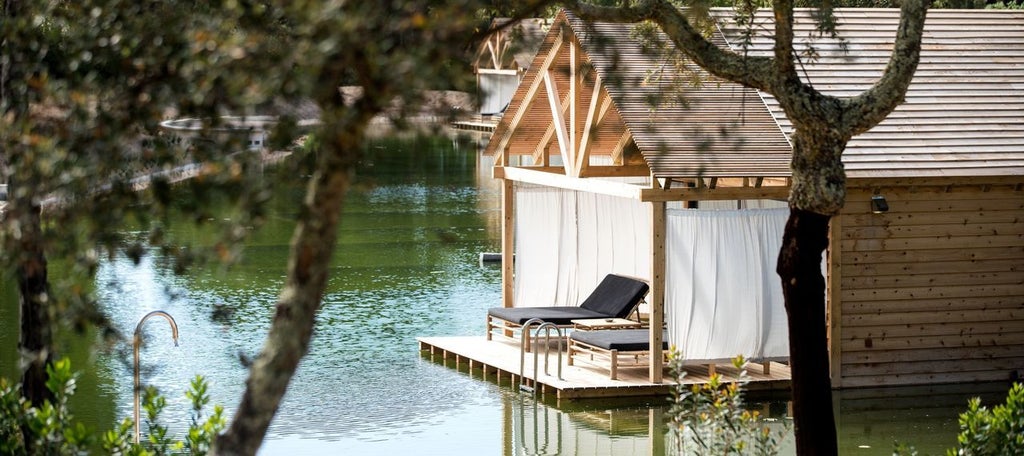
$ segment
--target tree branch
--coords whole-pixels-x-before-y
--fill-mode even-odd
[[[735,82],[767,91],[772,84],[771,58],[744,56],[720,48],[709,41],[692,25],[681,10],[666,0],[641,0],[632,5],[617,7],[598,6],[579,1],[566,1],[563,5],[584,20],[595,22],[634,23],[649,20],[655,22],[675,45],[690,59],[713,75]]]
[[[902,2],[900,21],[893,50],[886,68],[881,78],[869,89],[857,96],[844,101],[843,114],[844,118],[841,124],[850,126],[849,136],[856,135],[864,132],[881,122],[900,104],[906,100],[904,96],[919,63],[923,31],[927,11],[932,0],[906,0]]]
[[[775,32],[774,53],[774,69],[777,75],[783,76],[782,80],[790,77],[798,79],[796,74],[793,51],[793,4],[792,0],[774,0],[773,7]]]

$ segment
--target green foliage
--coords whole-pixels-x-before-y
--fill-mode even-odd
[[[724,382],[720,374],[712,375],[706,384],[683,385],[685,374],[682,356],[673,348],[669,356],[669,368],[677,382],[672,391],[671,406],[668,413],[677,454],[716,455],[776,455],[787,429],[772,430],[758,412],[744,409],[743,386],[749,381],[744,368],[746,361],[741,357],[734,358],[733,363],[740,371],[738,379],[732,382]]]
[[[186,396],[192,403],[191,422],[183,447],[191,454],[198,456],[206,455],[209,451],[214,438],[226,426],[226,421],[223,415],[223,407],[215,404],[212,415],[203,419],[203,410],[210,401],[210,397],[207,393],[208,386],[206,382],[201,376],[197,375],[191,382],[190,389],[186,392]]]
[[[45,454],[61,455],[84,454],[91,442],[91,435],[81,423],[72,423],[72,416],[67,406],[68,398],[74,394],[77,375],[71,371],[70,360],[62,359],[47,366],[48,379],[46,385],[53,395],[53,401],[46,400],[40,407],[33,407],[25,400],[20,397],[20,385],[10,385],[5,378],[0,380],[0,453],[5,454]]]
[[[47,401],[40,407],[33,407],[20,396],[20,385],[12,385],[4,378],[0,378],[0,455],[70,455],[87,454],[89,450],[98,446],[105,454],[131,456],[186,455],[202,456],[207,454],[214,438],[225,426],[222,406],[216,405],[212,414],[204,419],[203,411],[210,401],[207,382],[199,375],[194,378],[185,394],[192,404],[191,420],[185,440],[177,440],[170,437],[166,426],[159,423],[159,416],[166,406],[166,399],[152,387],[147,387],[143,396],[147,432],[144,442],[140,444],[133,443],[133,421],[126,417],[117,427],[100,433],[98,439],[80,423],[75,423],[66,403],[75,390],[76,373],[71,370],[70,360],[62,359],[49,365],[47,386],[54,395],[54,401]]]
[[[144,390],[142,396],[142,408],[145,412],[145,422],[147,430],[146,436],[147,446],[156,456],[165,456],[169,454],[174,442],[168,435],[168,428],[157,421],[159,416],[166,406],[166,398],[159,394],[156,388],[148,385]]]
[[[1011,0],[1007,1],[1001,1],[985,5],[985,8],[990,9],[1024,9],[1024,0]]]
[[[10,384],[6,378],[0,377],[0,454],[13,454],[24,445],[23,439],[20,430],[20,424],[23,420],[24,412],[23,399],[18,388]]]
[[[168,139],[157,125],[170,116],[209,118],[214,128],[221,113],[248,114],[288,91],[279,89],[293,69],[282,57],[288,41],[288,23],[266,1],[236,2],[85,0],[71,2],[50,0],[4,2],[0,32],[4,58],[0,65],[0,182],[9,184],[8,206],[0,222],[0,274],[18,275],[27,252],[39,253],[51,264],[66,266],[68,270],[50,276],[43,315],[59,316],[60,322],[43,321],[42,334],[95,324],[107,335],[116,334],[97,307],[89,283],[103,257],[125,255],[137,261],[152,249],[161,250],[179,272],[196,261],[234,261],[240,253],[236,245],[261,224],[270,183],[259,177],[259,154],[232,153],[244,148],[237,137],[220,139],[185,149]],[[177,212],[185,212],[196,225],[210,226],[221,235],[203,248],[191,248],[192,239],[171,239],[166,226]],[[193,162],[203,175],[186,183],[177,182]],[[268,59],[282,60],[282,65],[266,69],[257,67]],[[224,200],[229,202],[230,215],[213,212]],[[187,199],[170,189],[174,185],[192,190]],[[62,351],[43,336],[46,352]],[[32,217],[42,207],[44,218]]]
[[[918,454],[917,450],[911,445],[899,442],[894,442],[893,456],[917,456]]]
[[[133,421],[129,418],[124,418],[117,427],[106,431],[101,435],[100,440],[101,448],[105,454],[128,456],[147,456],[151,454],[141,446],[133,443]]]
[[[947,452],[948,456],[969,456],[1024,455],[1024,384],[1014,382],[1009,391],[1005,404],[995,406],[991,410],[981,404],[980,398],[972,398],[968,404],[968,410],[959,416],[960,431],[958,438],[958,447]]]

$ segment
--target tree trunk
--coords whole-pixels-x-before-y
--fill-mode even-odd
[[[47,262],[42,248],[41,237],[41,218],[39,205],[33,205],[27,209],[27,214],[22,212],[25,208],[20,206],[17,210],[21,227],[21,252],[18,260],[17,279],[19,290],[20,323],[19,350],[23,358],[27,363],[22,378],[22,396],[36,406],[41,406],[44,401],[53,397],[46,387],[46,367],[52,360],[53,332],[47,280]]]
[[[254,455],[259,448],[301,359],[306,355],[329,272],[329,265],[336,243],[339,222],[344,198],[350,186],[364,129],[374,112],[364,113],[357,119],[342,120],[325,116],[322,133],[324,150],[320,151],[317,169],[309,185],[292,241],[287,280],[279,298],[271,327],[261,352],[251,368],[242,400],[227,431],[217,438],[212,454],[223,455]]]
[[[51,347],[53,343],[51,326],[53,323],[49,317],[46,287],[46,258],[34,251],[28,258],[24,258],[17,274],[17,287],[20,294],[19,302],[22,315],[22,329],[17,341],[17,347],[27,364],[22,375],[22,396],[35,406],[41,406],[44,401],[54,398],[46,386],[46,366],[53,360]]]
[[[792,378],[791,384],[797,455],[837,455],[836,431],[832,405],[826,320],[825,281],[821,271],[821,255],[828,245],[829,216],[793,208],[785,228],[783,243],[776,271],[781,276],[788,318],[791,368]]]
[[[13,162],[29,154],[22,144],[8,138],[0,153],[0,183],[8,184],[8,204],[5,223],[17,227],[13,232],[17,284],[19,291],[20,330],[18,344],[19,354],[25,363],[22,375],[22,396],[34,406],[38,407],[54,397],[46,386],[46,367],[52,360],[55,317],[50,296],[40,207],[33,193],[38,186],[19,175],[12,175]],[[29,92],[16,90],[12,82],[24,79],[24,62],[17,61],[19,54],[10,48],[17,46],[5,41],[0,46],[7,59],[0,63],[0,105],[4,115],[16,118],[26,116],[29,111]],[[4,0],[1,15],[5,26],[26,18],[22,0]],[[26,438],[26,444],[31,446],[31,439]],[[27,438],[28,429],[24,429]]]
[[[7,223],[16,223],[19,227],[17,239],[16,279],[19,291],[20,328],[18,346],[20,356],[24,363],[21,381],[22,397],[36,407],[41,407],[45,402],[53,399],[53,394],[46,388],[47,378],[46,367],[52,361],[54,320],[47,279],[47,261],[43,249],[40,205],[33,203],[30,195],[15,198],[12,205],[8,206]],[[25,424],[21,430],[28,455],[35,453],[33,431]],[[12,194],[26,194],[17,190],[17,182],[12,179]]]

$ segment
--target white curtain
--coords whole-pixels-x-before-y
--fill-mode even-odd
[[[667,220],[666,313],[670,342],[678,348],[687,360],[715,360],[728,359],[740,354],[752,359],[788,357],[788,333],[781,285],[774,270],[789,209],[723,210],[668,210]]]
[[[593,290],[604,276],[613,273],[650,280],[650,209],[648,204],[629,199],[563,189],[517,184],[515,207],[516,219],[515,252],[515,307],[546,306],[578,306]]]

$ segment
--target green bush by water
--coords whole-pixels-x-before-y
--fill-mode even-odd
[[[781,429],[771,430],[757,412],[744,410],[743,389],[748,380],[744,369],[745,361],[741,356],[733,360],[734,366],[740,370],[739,380],[732,382],[723,382],[720,375],[714,374],[706,384],[683,385],[682,381],[685,375],[682,358],[676,350],[671,351],[668,365],[677,382],[673,389],[669,413],[670,426],[677,454],[713,455],[777,455],[783,438],[788,430],[788,424]],[[1024,384],[1014,383],[1009,390],[1006,402],[990,409],[982,405],[980,398],[975,397],[968,401],[967,410],[959,415],[960,432],[957,439],[957,447],[947,451],[947,456],[1024,456]],[[917,452],[912,445],[895,443],[894,456],[916,456]]]
[[[972,398],[968,404],[968,410],[959,416],[960,431],[958,438],[958,448],[947,451],[947,456],[1013,456],[1024,455],[1024,384],[1014,383],[1009,390],[1006,402],[989,409],[981,404],[980,398]]]
[[[100,433],[98,438],[83,425],[74,421],[68,406],[68,399],[75,393],[77,373],[72,372],[70,360],[62,359],[49,365],[47,387],[53,395],[53,400],[47,400],[39,407],[34,407],[21,397],[20,384],[12,384],[5,378],[0,378],[0,455],[71,455],[88,454],[90,449],[101,449],[104,454],[137,456],[179,454],[206,455],[214,438],[225,425],[222,406],[214,406],[212,415],[204,417],[203,409],[209,404],[208,385],[201,376],[196,375],[185,394],[192,404],[189,429],[184,441],[171,438],[166,427],[159,423],[159,416],[166,405],[166,399],[153,387],[147,387],[144,392],[142,405],[146,414],[145,423],[147,430],[144,441],[135,445],[132,436],[134,421],[126,417],[117,427]]]
[[[711,455],[751,455],[766,456],[778,454],[782,440],[788,430],[788,424],[778,429],[771,429],[757,411],[745,410],[742,387],[749,381],[744,368],[746,361],[741,357],[734,358],[733,363],[740,371],[738,381],[724,382],[719,374],[712,375],[707,383],[688,385],[682,383],[686,373],[683,367],[684,358],[674,348],[669,355],[669,368],[677,383],[672,389],[671,407],[668,413],[675,449],[678,454]]]

